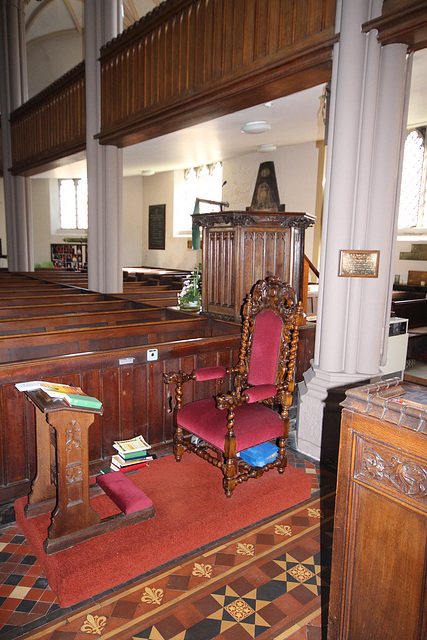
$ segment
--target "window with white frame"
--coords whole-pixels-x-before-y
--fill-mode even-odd
[[[422,232],[427,228],[427,160],[426,127],[419,127],[408,131],[406,139],[404,149],[398,221],[398,229],[416,233],[417,231]]]
[[[190,234],[192,226],[192,215],[195,209],[196,198],[220,202],[222,198],[223,172],[222,162],[220,162],[184,170],[184,181],[182,187],[182,191],[179,197],[179,206],[174,208],[177,214],[174,226],[175,232],[178,235]],[[218,210],[218,206],[203,202],[199,202],[199,213],[205,213]]]
[[[87,183],[86,179],[63,179],[59,180],[59,197],[60,229],[88,229],[88,211],[87,188]]]

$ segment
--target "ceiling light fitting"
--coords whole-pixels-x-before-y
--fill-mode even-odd
[[[242,133],[249,133],[253,134],[262,133],[267,131],[271,129],[271,124],[266,121],[252,121],[244,124],[242,128]]]
[[[277,148],[277,146],[273,144],[262,144],[257,147],[257,151],[262,153],[271,152],[275,151]]]
[[[150,169],[141,171],[141,175],[144,176],[151,176],[155,174],[155,171],[153,170],[148,170]]]

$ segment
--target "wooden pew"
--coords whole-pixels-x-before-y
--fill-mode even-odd
[[[0,303],[0,318],[15,318],[44,316],[48,314],[53,315],[82,313],[86,312],[122,310],[132,308],[147,308],[148,306],[131,301],[116,299],[102,300],[95,302],[81,302],[67,303],[59,302],[47,305],[39,304],[21,305],[19,299],[16,299],[16,306],[2,307]]]
[[[63,303],[73,303],[99,301],[106,299],[105,294],[95,293],[80,293],[77,288],[74,293],[71,289],[55,295],[49,295],[45,294],[26,296],[17,295],[13,296],[9,295],[5,296],[0,296],[0,309],[9,306],[16,306],[18,301],[20,305],[46,305],[58,303],[60,301]]]
[[[206,318],[193,318],[122,325],[116,325],[104,327],[90,327],[75,329],[65,329],[58,331],[51,331],[0,336],[0,363],[8,363],[34,359],[47,356],[52,357],[66,354],[87,352],[119,348],[125,345],[132,345],[136,346],[179,339],[186,340],[205,333],[204,327],[208,322]]]
[[[56,331],[67,329],[73,329],[91,326],[103,326],[131,324],[149,322],[155,320],[159,322],[171,319],[176,319],[184,316],[183,314],[177,315],[170,311],[164,309],[154,308],[147,308],[145,309],[129,309],[114,311],[106,311],[56,315],[44,315],[36,317],[29,317],[0,319],[0,336],[17,334],[41,332]]]

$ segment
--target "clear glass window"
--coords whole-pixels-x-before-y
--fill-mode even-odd
[[[188,169],[184,171],[184,182],[182,194],[182,201],[180,197],[179,207],[175,207],[177,219],[174,226],[177,234],[191,233],[192,223],[192,215],[195,209],[196,202],[196,198],[218,202],[222,200],[223,169],[221,161],[213,164]],[[204,213],[218,210],[218,206],[200,201],[199,206],[199,213]]]
[[[87,229],[88,225],[88,212],[87,189],[87,183],[86,179],[64,179],[59,181],[59,185],[60,229]]]

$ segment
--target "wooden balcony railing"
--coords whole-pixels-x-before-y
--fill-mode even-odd
[[[98,137],[101,143],[123,147],[269,100],[287,95],[327,81],[330,76],[333,43],[339,38],[334,32],[336,0],[168,0],[101,49],[102,124]],[[30,175],[60,163],[61,159],[80,154],[85,151],[85,88],[84,67],[82,63],[11,114],[12,158],[12,174]],[[413,50],[427,45],[427,8],[425,0],[388,0],[384,5],[382,17],[363,26],[365,31],[377,27],[381,43],[406,42]]]
[[[83,62],[17,109],[11,115],[12,159],[13,166],[12,173],[24,175],[34,173],[36,167],[46,168],[52,163],[59,159],[84,152],[86,147],[85,104],[85,68]]]
[[[292,93],[325,82],[330,78],[332,47],[337,38],[334,32],[335,0],[189,0],[172,0],[162,5],[101,49],[102,129],[99,135],[100,142],[125,146],[214,117]]]

